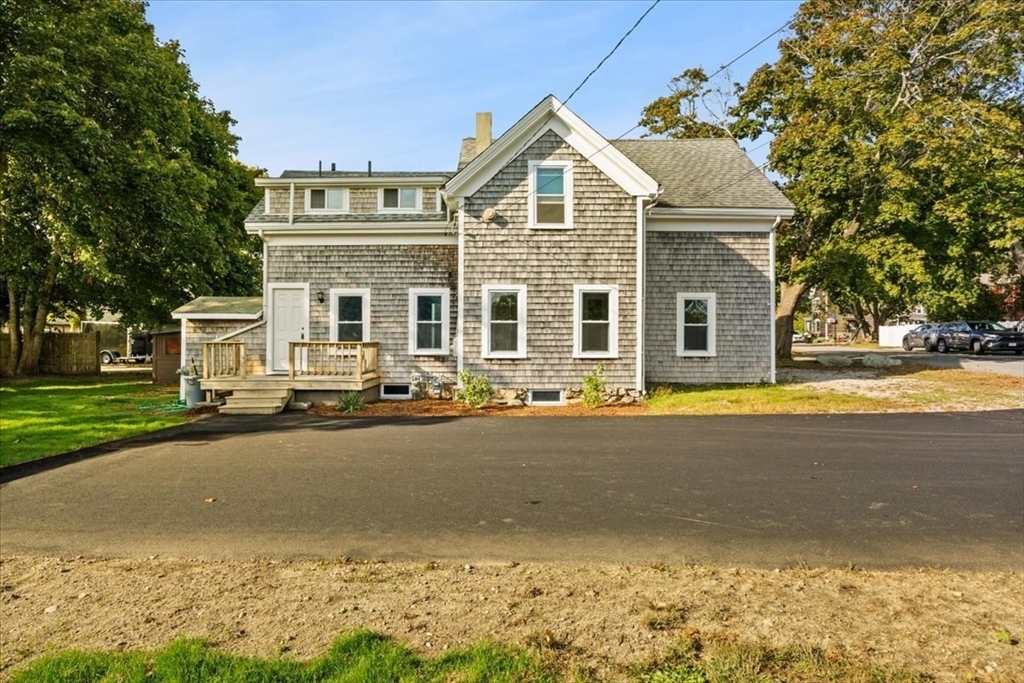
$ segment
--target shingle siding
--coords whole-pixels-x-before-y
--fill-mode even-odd
[[[378,197],[380,188],[376,187],[348,187],[349,214],[370,214],[387,213],[379,211],[379,201]],[[289,208],[290,188],[267,188],[270,204],[267,214],[284,215],[289,215]],[[437,195],[438,187],[421,187],[422,213],[433,213],[441,210]],[[307,183],[300,185],[296,183],[294,215],[305,215],[306,190],[317,185]]]
[[[661,383],[750,383],[770,380],[772,350],[770,337],[773,313],[770,277],[769,233],[653,232],[648,232],[646,240],[646,329],[645,372],[647,385]],[[676,296],[678,292],[701,293],[709,292],[716,294],[716,356],[708,358],[676,356]]]
[[[268,265],[270,283],[309,283],[309,339],[316,341],[330,340],[330,302],[327,296],[331,289],[370,288],[370,340],[379,342],[379,368],[387,383],[409,383],[412,374],[440,375],[453,382],[456,372],[455,354],[443,356],[410,356],[409,351],[409,289],[414,287],[447,288],[451,293],[450,339],[454,342],[457,304],[457,247],[442,245],[322,245],[318,246],[269,246]],[[318,290],[325,294],[324,304],[317,301]]]
[[[190,367],[194,361],[197,370],[202,376],[203,366],[203,344],[253,324],[252,322],[242,322],[235,320],[188,320],[186,324],[185,352],[186,364]],[[263,324],[231,338],[231,341],[244,341],[246,345],[246,372],[251,375],[261,375],[265,373],[266,338],[266,325]]]
[[[609,388],[635,388],[636,306],[636,201],[550,130],[503,168],[466,202],[464,224],[464,367],[475,374],[486,374],[496,389],[579,388],[583,377],[603,362]],[[482,286],[486,284],[525,284],[527,288],[527,359],[483,359],[482,355]],[[618,359],[573,359],[573,286],[577,284],[618,285]],[[573,230],[528,229],[529,160],[573,161]],[[482,212],[493,207],[499,216],[491,225],[482,221]]]

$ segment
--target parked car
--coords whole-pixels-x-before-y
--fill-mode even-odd
[[[911,351],[915,348],[923,348],[928,351],[933,350],[933,342],[929,343],[928,339],[931,334],[939,325],[935,323],[923,323],[914,328],[904,335],[902,345],[905,351]]]
[[[990,353],[1004,351],[1012,351],[1018,355],[1024,354],[1024,333],[1010,330],[998,323],[986,321],[958,321],[941,325],[936,336],[935,347],[941,354],[951,350],[969,351],[975,354]]]

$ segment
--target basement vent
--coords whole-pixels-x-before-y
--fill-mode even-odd
[[[562,390],[545,390],[533,389],[529,391],[528,401],[529,405],[535,405],[539,406],[546,405],[563,405],[564,402]]]
[[[380,398],[383,400],[408,400],[412,398],[412,389],[410,384],[382,384],[380,387]]]

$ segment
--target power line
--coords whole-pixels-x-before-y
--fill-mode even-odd
[[[655,0],[637,20],[633,25],[619,40],[612,49],[591,71],[560,105],[555,111],[555,114],[562,107],[566,105],[572,98],[618,49],[623,43],[648,15],[662,0]]]
[[[791,19],[783,25],[759,41],[751,47],[726,64],[722,66],[715,72],[709,76],[707,80],[709,81],[727,69],[735,63],[777,34],[790,27],[795,19]]]

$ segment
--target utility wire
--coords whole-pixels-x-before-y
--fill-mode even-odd
[[[560,105],[556,110],[555,113],[569,102],[573,97],[618,49],[629,36],[662,0],[655,0],[637,20],[633,25],[619,40],[611,50],[591,71]]]

